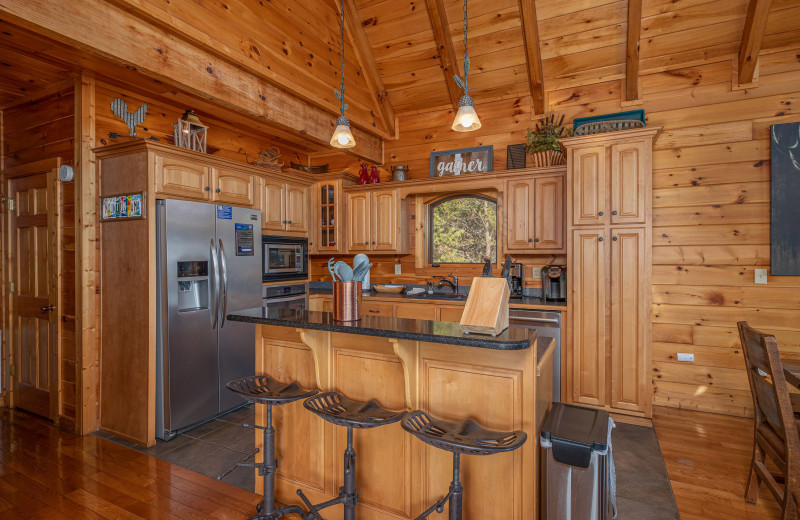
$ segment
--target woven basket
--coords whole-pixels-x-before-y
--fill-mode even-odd
[[[529,154],[530,162],[527,166],[534,167],[541,167],[565,164],[565,157],[562,151],[558,150],[547,150],[545,151]]]

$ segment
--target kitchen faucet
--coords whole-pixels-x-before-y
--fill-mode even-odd
[[[458,279],[459,278],[452,273],[449,273],[448,276],[452,276],[452,280],[446,277],[442,277],[437,284],[437,287],[440,287],[445,284],[449,285],[453,290],[454,294],[458,293],[459,284]]]

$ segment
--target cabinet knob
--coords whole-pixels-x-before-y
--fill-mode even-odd
[[[288,224],[292,224],[293,223],[290,219],[290,221],[288,221]]]
[[[533,242],[533,239],[529,238],[528,241],[529,243]]]
[[[378,314],[379,312],[378,310],[374,310],[370,309],[369,311],[368,309],[368,312]]]
[[[617,241],[618,239],[617,235],[616,237],[615,235],[612,239],[613,241]]]
[[[374,246],[376,242],[374,241],[372,243]]]
[[[369,245],[369,242],[366,242],[363,244],[368,245]]]
[[[599,211],[598,214],[599,216],[603,216],[604,214],[604,212],[603,211]]]
[[[615,209],[613,212],[612,210],[612,215],[617,215],[618,213]]]
[[[221,191],[221,189],[217,188],[216,191],[218,193],[222,192]]]
[[[604,239],[601,235],[598,239],[600,242],[604,241]]]
[[[210,191],[210,187],[208,186],[207,185],[204,189],[206,190],[204,191]]]
[[[285,220],[283,220],[282,223],[285,224],[288,222]]]
[[[535,241],[535,242],[539,243],[537,242],[540,242],[540,239],[538,238],[536,238]]]

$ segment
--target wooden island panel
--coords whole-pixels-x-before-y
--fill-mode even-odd
[[[537,519],[538,432],[550,406],[552,361],[546,354],[537,369],[536,344],[525,350],[497,350],[263,325],[256,325],[256,372],[284,381],[295,380],[305,387],[339,391],[356,400],[374,399],[387,409],[422,409],[444,420],[458,421],[470,417],[489,429],[526,431],[530,437],[523,447],[511,453],[462,457],[462,478],[466,489],[464,511],[484,520]],[[357,488],[360,495],[358,518],[371,520],[412,519],[445,494],[452,478],[452,454],[423,444],[396,424],[355,431],[354,442],[357,455]],[[307,411],[301,401],[273,408],[278,464],[276,499],[283,503],[298,503],[296,489],[301,487],[312,502],[318,503],[335,497],[342,482],[346,429],[328,423]],[[325,519],[342,519],[341,505],[326,509]],[[265,406],[257,406],[256,423],[265,424]],[[256,447],[261,447],[261,431],[256,432]],[[256,491],[261,488],[261,479],[256,476]]]

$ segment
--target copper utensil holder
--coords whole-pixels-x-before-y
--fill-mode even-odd
[[[344,321],[346,322],[357,321],[361,319],[362,282],[340,282],[333,282],[333,319],[336,321]]]

